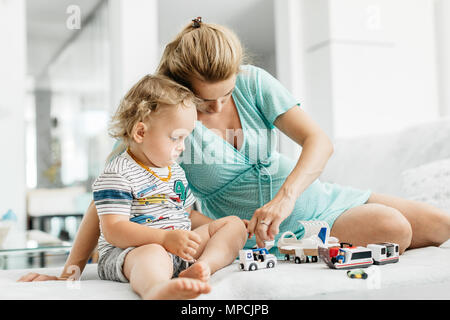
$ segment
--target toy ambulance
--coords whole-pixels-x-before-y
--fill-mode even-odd
[[[258,269],[265,268],[273,268],[277,263],[277,259],[274,254],[269,254],[267,248],[256,248],[258,249],[239,250],[239,269],[246,271],[254,271]]]
[[[366,247],[359,246],[355,247],[348,243],[341,243],[339,247],[333,247],[329,248],[325,247],[319,247],[319,256],[330,268],[337,269],[347,269],[368,267],[373,264],[381,264],[394,263],[399,261],[399,251],[398,244],[388,243],[370,244]],[[348,248],[344,246],[348,244]]]

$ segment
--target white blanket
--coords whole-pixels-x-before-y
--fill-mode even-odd
[[[212,275],[210,282],[212,286],[212,292],[196,299],[248,300],[281,299],[450,299],[450,239],[440,247],[431,247],[409,250],[402,255],[398,263],[381,266],[373,266],[365,270],[370,275],[367,280],[347,278],[345,270],[331,270],[323,263],[296,264],[292,262],[280,261],[274,269],[263,269],[255,271],[239,271],[236,262]],[[82,280],[74,282],[56,281],[21,283],[15,281],[30,270],[14,270],[0,271],[0,299],[49,299],[53,300],[64,299],[140,299],[131,289],[129,284],[98,280],[95,264],[89,264],[82,275]],[[31,269],[34,271],[54,275],[59,275],[61,268],[49,268],[47,269]]]

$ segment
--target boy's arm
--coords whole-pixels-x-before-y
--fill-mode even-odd
[[[101,227],[106,241],[114,246],[124,249],[130,247],[137,247],[148,244],[159,244],[169,252],[189,261],[193,260],[193,256],[201,242],[201,237],[194,232],[180,229],[168,230],[154,228],[129,221],[128,216],[117,214],[101,214],[100,219]]]
[[[164,242],[164,237],[167,231],[162,229],[152,228],[132,222],[130,222],[129,217],[125,215],[113,214],[102,214],[100,217],[101,228],[106,241],[116,247],[124,249],[130,247],[136,247],[151,243],[158,244],[163,246]]]
[[[209,223],[213,221],[214,220],[204,215],[198,211],[192,209],[192,207],[190,207],[185,210],[190,214],[191,225],[191,229],[193,230],[202,225],[205,224]]]

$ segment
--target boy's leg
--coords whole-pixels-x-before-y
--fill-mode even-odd
[[[179,277],[191,277],[206,281],[211,274],[233,262],[238,255],[239,250],[243,248],[248,236],[246,228],[242,220],[234,215],[216,220],[201,226],[193,231],[199,234],[202,239],[202,241],[194,257],[196,261],[193,265],[179,274]]]
[[[123,268],[123,272],[125,276],[130,282],[132,289],[144,299],[192,299],[203,293],[208,293],[211,289],[208,284],[199,280],[186,278],[182,279],[171,279],[173,271],[172,259],[162,246],[154,244],[150,244],[135,248],[128,253],[125,258]]]

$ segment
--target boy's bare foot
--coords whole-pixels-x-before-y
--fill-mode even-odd
[[[188,268],[179,273],[179,277],[191,278],[200,280],[205,282],[209,280],[211,272],[210,268],[206,263],[202,261],[198,261],[192,265]]]
[[[143,299],[152,300],[179,300],[192,299],[202,294],[208,293],[212,290],[208,283],[196,279],[186,278],[175,278],[162,283],[158,284],[150,289],[146,294],[142,296]]]

